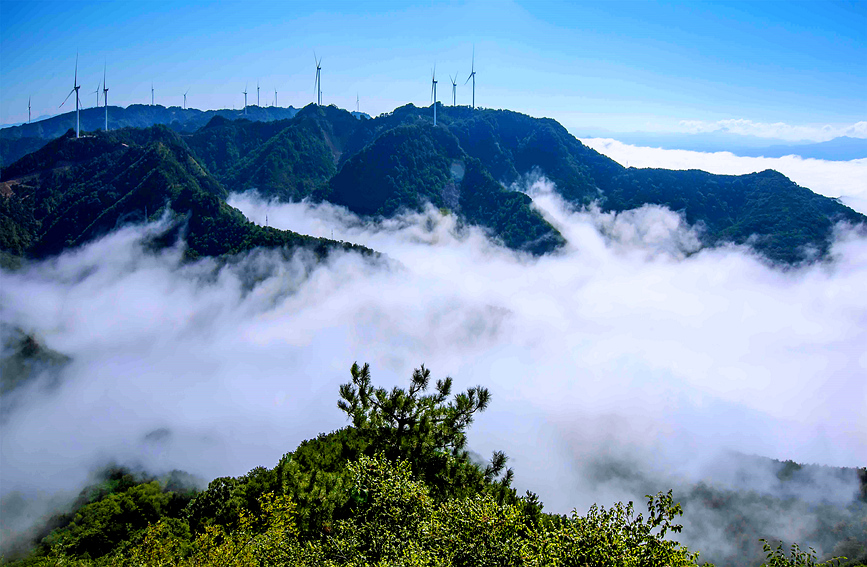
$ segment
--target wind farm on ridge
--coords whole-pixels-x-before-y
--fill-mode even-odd
[[[76,54],[74,73],[74,84],[66,98],[58,108],[62,108],[74,92],[76,100],[76,125],[75,132],[76,138],[81,137],[81,123],[80,112],[84,109],[81,104],[79,91],[81,86],[78,81],[78,54]],[[96,108],[100,107],[100,91],[105,110],[104,125],[104,130],[109,131],[109,119],[107,99],[108,92],[107,81],[107,61],[104,65],[104,72],[102,80],[95,91],[89,93],[96,95]],[[322,57],[317,57],[314,52],[315,69],[314,90],[314,101],[316,105],[322,106],[322,90],[321,85]],[[432,70],[431,97],[433,116],[433,125],[436,125],[436,117],[438,101],[436,90],[436,65]],[[466,79],[465,86],[472,80],[471,108],[475,109],[475,84],[474,47],[471,62],[471,70]],[[457,106],[456,97],[458,72],[454,77],[449,76],[452,88],[452,106]],[[244,90],[240,92],[244,97],[243,116],[248,115],[248,92],[246,84]],[[182,95],[182,109],[187,110],[187,97],[192,87],[188,87]],[[151,106],[155,106],[155,86],[151,81]],[[260,84],[257,79],[257,106],[261,108],[260,91]],[[28,124],[31,123],[31,97],[28,97]],[[360,96],[357,92],[356,101],[356,112],[360,114]],[[275,86],[273,107],[277,107],[277,97],[278,91]]]

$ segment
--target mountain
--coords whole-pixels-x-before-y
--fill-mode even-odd
[[[90,241],[126,223],[160,219],[169,209],[174,220],[171,229],[158,244],[170,244],[180,232],[185,236],[187,257],[228,255],[259,247],[308,247],[321,256],[334,247],[355,248],[349,245],[252,224],[238,211],[225,203],[227,191],[195,158],[178,134],[163,125],[146,129],[128,129],[76,139],[71,131],[3,170],[0,180],[0,250],[12,256],[46,257]]]
[[[188,108],[135,104],[125,108],[109,106],[108,110],[110,130],[115,130],[128,127],[145,128],[159,124],[164,124],[179,132],[192,132],[207,124],[213,117],[218,116],[230,119],[245,118],[249,120],[265,122],[290,118],[296,114],[298,109],[292,108],[248,106],[246,111],[225,109],[204,111]],[[0,166],[10,164],[25,155],[41,147],[48,141],[64,135],[68,130],[76,128],[76,112],[72,111],[51,118],[0,130]],[[90,132],[103,129],[105,125],[105,107],[95,107],[80,110],[81,132]]]
[[[629,145],[669,149],[676,149],[700,152],[728,152],[745,157],[765,157],[774,158],[790,155],[796,155],[806,158],[840,161],[867,158],[867,139],[842,136],[823,142],[788,142],[783,140],[736,134],[725,132],[714,132],[694,134],[656,133],[639,132],[621,133],[597,131],[591,134],[583,133],[578,137],[585,138],[591,137],[612,138]]]
[[[805,158],[819,159],[837,161],[846,161],[867,158],[867,139],[861,138],[855,138],[843,136],[819,143],[792,145],[775,145],[742,152],[738,155],[758,157],[781,157],[787,155],[798,155]]]
[[[577,208],[594,205],[604,212],[622,212],[648,204],[661,205],[681,213],[689,224],[698,226],[705,247],[727,243],[748,244],[771,261],[791,264],[823,257],[828,252],[837,222],[863,224],[867,218],[837,201],[816,194],[772,170],[737,176],[688,171],[626,168],[581,143],[556,121],[503,110],[487,110],[442,106],[436,128],[431,124],[431,109],[408,105],[374,118],[363,119],[342,109],[309,105],[285,119],[263,121],[191,111],[186,124],[152,130],[129,129],[84,138],[73,145],[67,136],[3,169],[5,194],[34,188],[34,178],[53,194],[52,205],[70,191],[68,198],[86,189],[57,173],[68,169],[64,152],[86,152],[88,157],[74,160],[90,180],[117,180],[129,188],[173,163],[162,184],[188,186],[222,203],[227,191],[257,190],[262,196],[287,202],[308,199],[339,204],[364,217],[389,217],[401,211],[421,211],[428,203],[455,214],[461,223],[480,226],[510,248],[543,255],[565,243],[563,237],[532,205],[532,198],[520,192],[529,175],[545,175],[566,202]],[[97,222],[96,212],[49,221],[58,225],[37,235],[36,218],[16,213],[15,199],[7,200],[3,249],[39,255],[59,251],[64,245],[80,243],[115,226],[119,218],[112,213]],[[120,159],[127,154],[153,155],[156,136],[168,151],[137,167]],[[146,204],[149,211],[159,211],[166,200],[178,203],[175,189]],[[181,112],[178,108],[139,107],[139,119],[156,119],[143,113]],[[113,202],[114,189],[99,190],[102,208]],[[222,254],[236,247],[203,249],[201,253]],[[192,132],[186,128],[207,117],[207,121]],[[129,210],[140,216],[144,202]],[[193,238],[191,254],[201,247]],[[51,176],[34,174],[44,169],[52,172]],[[253,115],[270,109],[254,108]]]
[[[701,226],[705,246],[728,242],[749,244],[772,261],[795,263],[828,253],[835,222],[864,223],[867,218],[834,200],[816,194],[772,170],[739,176],[713,175],[705,172],[626,168],[582,144],[556,121],[503,110],[474,110],[467,107],[441,107],[436,128],[431,125],[430,110],[408,105],[378,117],[360,121],[338,108],[309,106],[299,111],[294,119],[272,123],[268,127],[240,121],[211,124],[185,138],[192,149],[226,186],[237,190],[256,189],[264,196],[287,201],[309,198],[325,200],[345,206],[360,215],[389,216],[402,209],[419,210],[425,202],[456,212],[465,222],[486,227],[510,247],[542,253],[555,249],[563,237],[531,208],[531,199],[507,188],[520,183],[527,174],[541,173],[555,184],[557,192],[572,205],[581,207],[596,203],[603,211],[620,212],[652,203],[682,212],[689,223]]]

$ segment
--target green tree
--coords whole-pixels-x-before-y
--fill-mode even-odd
[[[416,472],[431,488],[435,498],[474,493],[485,486],[496,487],[504,498],[512,479],[512,469],[504,471],[507,458],[502,452],[495,452],[490,463],[483,470],[471,462],[466,447],[466,433],[476,414],[486,410],[490,401],[490,394],[487,388],[476,386],[452,396],[453,381],[451,377],[436,381],[433,393],[426,393],[430,386],[430,370],[423,366],[414,370],[408,390],[396,387],[390,390],[372,385],[369,364],[361,366],[354,362],[350,370],[351,381],[340,386],[340,399],[337,405],[351,420],[354,428],[368,437],[370,444],[367,454],[382,452],[389,459],[405,459],[412,463]],[[498,483],[493,482],[502,474]]]

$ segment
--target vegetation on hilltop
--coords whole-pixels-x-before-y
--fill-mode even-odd
[[[45,257],[88,242],[126,223],[161,218],[166,211],[171,210],[172,228],[160,242],[172,245],[175,236],[181,233],[185,236],[187,257],[231,255],[258,247],[308,247],[321,257],[331,248],[353,246],[252,224],[238,211],[224,203],[228,192],[196,159],[179,135],[162,125],[146,129],[128,129],[76,139],[71,132],[3,170],[0,179],[3,195],[0,199],[0,251],[16,256]]]
[[[582,144],[554,120],[533,118],[516,112],[441,106],[436,129],[430,124],[429,109],[408,105],[370,120],[358,120],[338,108],[309,105],[287,124],[285,131],[273,134],[274,143],[261,142],[250,150],[239,149],[229,166],[215,164],[217,170],[233,171],[220,177],[228,187],[255,188],[264,196],[287,200],[306,198],[330,200],[363,215],[391,215],[401,210],[417,210],[423,202],[451,209],[467,222],[486,227],[509,247],[543,253],[556,248],[561,239],[555,229],[532,214],[531,201],[518,197],[510,188],[530,174],[540,173],[553,182],[557,192],[573,206],[582,207],[595,203],[604,211],[623,211],[654,203],[682,213],[688,222],[701,225],[704,245],[711,246],[726,242],[747,243],[772,260],[791,264],[825,255],[833,238],[833,225],[840,221],[858,225],[867,219],[834,200],[812,193],[773,171],[737,176],[713,175],[705,172],[626,168]],[[489,183],[474,185],[456,177],[451,165],[457,162],[466,168],[470,159],[478,160],[477,172],[501,186],[495,192]],[[190,143],[205,164],[214,158],[195,141]],[[239,122],[233,129],[252,131],[255,127]],[[191,136],[194,140],[207,134],[199,131]],[[294,121],[316,124],[303,128]]]
[[[61,176],[71,160],[97,178],[99,167],[118,175],[112,154],[125,155],[162,142],[185,172],[159,164],[166,184],[213,185],[233,191],[256,190],[263,196],[284,201],[327,200],[366,216],[390,216],[402,211],[418,211],[427,203],[452,212],[463,222],[481,226],[510,248],[543,254],[563,244],[562,236],[532,207],[532,199],[517,191],[528,175],[541,174],[554,183],[555,190],[572,206],[584,207],[594,203],[604,212],[629,210],[647,204],[661,205],[683,214],[688,223],[699,225],[704,246],[730,242],[749,245],[773,261],[790,264],[822,258],[829,251],[836,223],[863,224],[867,217],[798,185],[775,171],[736,176],[713,175],[705,172],[626,168],[582,144],[554,120],[533,118],[516,112],[440,106],[438,126],[432,127],[428,109],[407,105],[375,118],[363,120],[335,107],[309,105],[290,118],[267,122],[244,120],[236,116],[211,115],[208,122],[194,132],[169,140],[168,128],[143,130],[165,139],[142,141],[133,129],[47,146],[52,151],[37,151],[4,169],[3,180],[31,176],[3,186],[5,214],[0,215],[0,242],[5,250],[21,251],[30,247],[39,228],[14,199],[23,190],[26,195],[36,169],[47,169],[39,160],[54,163],[52,176]],[[87,190],[59,177],[47,185],[55,201],[59,192]],[[68,219],[82,233],[100,216],[91,211]],[[69,237],[48,247],[54,251],[81,241]],[[116,145],[124,139],[133,148],[121,152]],[[112,223],[99,221],[94,228],[105,232]],[[114,199],[100,196],[103,209]],[[180,156],[174,148],[181,148],[190,157]],[[225,251],[245,248],[229,244]],[[95,161],[79,164],[88,155]],[[78,154],[61,157],[59,152]]]
[[[683,512],[670,491],[648,496],[646,512],[638,513],[632,503],[591,507],[587,514],[547,515],[535,494],[516,495],[504,453],[495,452],[489,464],[473,463],[466,449],[466,433],[475,416],[487,408],[491,396],[481,385],[453,395],[451,377],[431,383],[430,371],[423,366],[415,371],[407,388],[374,388],[368,365],[352,364],[350,382],[341,386],[338,406],[351,421],[351,426],[303,443],[271,469],[259,467],[242,477],[215,478],[203,492],[191,491],[192,480],[177,472],[159,479],[111,468],[98,485],[84,490],[70,512],[53,517],[42,528],[38,544],[30,554],[11,563],[18,566],[69,565],[358,565],[506,565],[683,566],[698,565],[698,555],[669,538],[683,529],[676,521]],[[814,554],[793,547],[789,553],[766,542],[767,566],[819,566]]]

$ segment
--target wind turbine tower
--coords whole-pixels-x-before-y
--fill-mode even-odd
[[[453,98],[453,106],[457,105],[456,104],[456,79],[458,75],[456,73],[453,79],[450,74],[450,79],[452,84]]]
[[[187,93],[188,93],[190,89],[188,88],[186,92],[184,93],[183,98],[184,96],[183,103],[183,107],[185,110],[186,106],[186,101]]]
[[[472,108],[474,109],[475,82],[475,77],[476,73],[474,70],[474,47],[473,49],[472,64],[471,71],[470,75],[465,83],[465,86],[471,78],[473,82],[472,93]]]
[[[60,106],[61,108],[69,98],[74,92],[76,96],[76,138],[80,138],[80,111],[79,92],[80,86],[77,82],[77,69],[78,53],[76,57],[75,73],[74,78],[74,86],[64,101]]]
[[[357,106],[357,112],[360,113],[360,101],[358,93],[357,94],[357,102],[356,100]]]
[[[99,102],[99,93],[101,89],[102,85],[100,84],[98,84],[98,86],[96,90],[89,94],[96,94],[96,108],[98,108]]]
[[[277,107],[277,90],[275,87],[275,93],[274,106]]]
[[[241,92],[244,94],[244,102],[245,100],[244,107],[244,113],[246,116],[247,112],[247,85],[245,85],[245,90]]]
[[[154,92],[153,81],[152,84],[152,89],[151,87],[152,95],[152,99],[151,106],[154,106]]]
[[[29,95],[28,100],[28,125],[31,121],[31,98]]]
[[[260,97],[259,93],[260,89],[258,79],[257,81],[257,107],[261,106],[260,105]]]
[[[317,59],[314,51],[314,58],[316,62],[316,70],[315,83],[317,98],[317,105],[321,106],[322,102],[321,85],[321,58]]]
[[[105,131],[108,132],[108,122],[107,107],[108,109],[107,100],[107,94],[109,90],[106,85],[106,67],[104,64],[103,94],[105,96],[103,97],[105,109]]]
[[[437,82],[435,78],[435,65],[432,72],[432,91],[431,91],[433,103],[433,121],[435,127],[436,125],[436,115],[437,105],[436,88]]]

